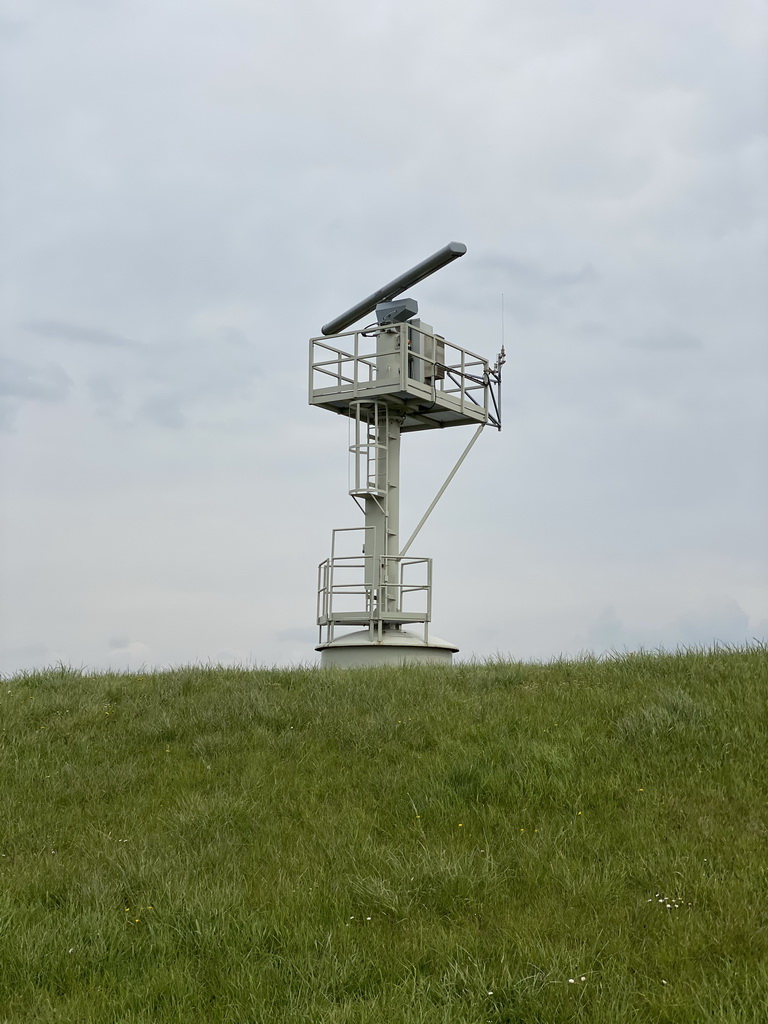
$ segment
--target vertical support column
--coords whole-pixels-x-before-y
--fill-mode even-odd
[[[385,526],[385,550],[384,581],[388,586],[387,591],[386,612],[400,611],[399,572],[398,562],[393,557],[399,555],[399,490],[401,421],[391,414],[387,418],[387,439],[386,478],[383,482],[386,487],[387,499],[387,514]]]
[[[386,614],[399,611],[398,574],[397,564],[389,556],[399,555],[399,483],[401,422],[391,415],[385,403],[375,401],[366,411],[372,425],[373,443],[371,447],[375,458],[374,490],[364,495],[366,538],[366,587],[376,595],[375,612],[379,618],[386,620]]]
[[[372,610],[377,617],[381,614],[380,601],[381,565],[388,514],[387,492],[382,483],[387,477],[388,452],[386,445],[387,411],[384,403],[372,402],[360,408],[360,413],[367,417],[366,430],[367,443],[365,456],[366,466],[366,491],[364,495],[365,525],[365,584]],[[371,461],[373,461],[373,470],[371,473]]]
[[[386,402],[375,401],[370,408],[371,423],[375,425],[375,493],[365,495],[365,526],[370,529],[366,534],[373,549],[366,561],[366,585],[376,597],[374,611],[380,622],[386,622],[387,614],[399,611],[398,571],[397,564],[388,557],[399,555],[399,509],[400,421],[393,417]],[[379,333],[377,340],[377,378],[397,379],[402,373],[404,331],[399,326]]]

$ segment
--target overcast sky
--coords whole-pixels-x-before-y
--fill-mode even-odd
[[[269,665],[314,661],[316,566],[328,554],[333,527],[360,525],[362,517],[347,493],[347,421],[306,403],[307,340],[331,317],[452,239],[466,243],[468,254],[413,290],[422,316],[450,340],[492,357],[505,339],[504,430],[484,433],[411,551],[435,559],[434,632],[461,647],[461,656],[530,658],[768,638],[768,332],[766,3],[758,0],[400,0],[3,0],[0,22],[3,109],[0,406],[1,535],[0,670],[10,672],[60,662],[91,668],[234,661]],[[408,535],[472,433],[466,429],[407,435],[403,444],[403,534]]]

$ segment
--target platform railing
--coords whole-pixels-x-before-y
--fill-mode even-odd
[[[383,556],[377,565],[371,567],[370,556],[363,555],[333,556],[321,562],[318,569],[317,608],[317,622],[320,629],[320,643],[332,642],[336,626],[356,626],[370,629],[372,639],[381,638],[385,624],[401,625],[422,623],[424,627],[424,641],[428,641],[428,624],[431,620],[432,586],[432,559],[412,556]],[[412,579],[414,571],[418,571],[422,578]]]
[[[376,352],[376,341],[358,331],[334,336],[334,340],[344,338],[349,339],[346,347],[330,344],[326,338],[314,338],[310,340],[310,352],[309,385],[310,395],[316,390],[328,388],[356,392],[358,387],[373,382],[377,377],[377,360],[381,354]],[[393,345],[392,353],[396,352]]]
[[[427,341],[428,354],[409,344],[409,325],[405,323],[366,330],[348,332],[330,337],[310,338],[309,385],[310,399],[338,394],[352,398],[365,397],[373,386],[392,381],[393,387],[415,385],[428,389],[434,396],[445,395],[458,402],[462,413],[469,406],[488,411],[488,360],[478,354],[453,343],[439,335],[420,329],[414,332]],[[393,364],[397,367],[397,377],[391,377]],[[382,335],[392,342],[381,345]],[[384,373],[379,373],[382,366],[386,368]]]

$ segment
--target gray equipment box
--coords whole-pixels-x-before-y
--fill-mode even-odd
[[[445,349],[444,338],[434,334],[431,326],[418,319],[408,320],[408,376],[412,379],[431,386],[434,381],[445,379]]]

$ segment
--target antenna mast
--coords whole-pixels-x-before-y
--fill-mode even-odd
[[[408,555],[410,545],[485,425],[500,427],[500,392],[504,347],[494,363],[445,339],[419,318],[416,300],[397,296],[467,252],[464,244],[453,241],[323,326],[322,336],[310,339],[309,402],[350,418],[351,495],[365,513],[365,526],[333,530],[331,554],[319,567],[317,620],[320,630],[321,665],[346,667],[417,662],[450,663],[458,648],[431,635],[432,559]],[[399,500],[401,435],[406,432],[474,424],[475,434],[405,546],[400,548]],[[352,331],[346,329],[375,310],[377,323]],[[404,628],[407,624],[422,626],[418,634]]]

